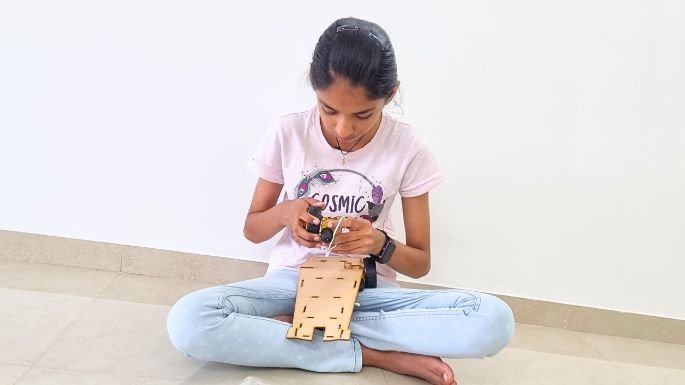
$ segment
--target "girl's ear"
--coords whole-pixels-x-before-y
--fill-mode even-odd
[[[386,98],[385,102],[384,104],[386,105],[390,103],[394,98],[398,91],[400,85],[400,81],[397,81],[397,82],[390,96]]]

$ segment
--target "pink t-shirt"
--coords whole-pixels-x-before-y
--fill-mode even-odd
[[[273,183],[284,184],[285,200],[312,197],[327,204],[322,213],[325,217],[360,217],[370,220],[374,227],[384,230],[394,238],[390,209],[397,195],[401,197],[414,197],[426,193],[445,179],[433,157],[413,127],[384,114],[378,130],[370,142],[360,149],[343,156],[339,150],[331,147],[322,135],[318,107],[307,111],[284,116],[274,122],[249,165],[258,176]],[[268,269],[298,269],[307,257],[324,255],[322,249],[302,247],[292,239],[291,231],[286,227],[271,253]],[[377,264],[379,279],[395,280],[396,272],[387,265]],[[330,255],[338,255],[334,248]]]

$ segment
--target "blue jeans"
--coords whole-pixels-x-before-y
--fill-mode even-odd
[[[423,290],[395,288],[379,279],[379,288],[363,290],[358,296],[350,327],[352,338],[347,341],[323,341],[321,332],[316,329],[313,341],[293,340],[285,338],[290,324],[269,318],[280,315],[293,315],[298,271],[274,270],[260,278],[209,288],[191,293],[180,299],[170,311],[167,322],[169,337],[176,349],[193,358],[245,366],[298,368],[319,372],[359,372],[362,366],[361,346],[384,351],[398,351],[449,358],[482,358],[494,355],[510,342],[514,329],[514,320],[511,310],[502,300],[490,295],[456,289],[442,290]]]

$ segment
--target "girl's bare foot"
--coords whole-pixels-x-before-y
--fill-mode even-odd
[[[293,320],[293,316],[282,315],[280,316],[276,316],[271,318],[274,319],[284,322],[292,324]]]
[[[393,372],[412,376],[420,378],[428,382],[433,385],[457,385],[452,369],[444,362],[439,358],[435,357],[402,352],[388,351],[380,351],[368,348],[362,345],[362,362],[363,366],[373,366]],[[284,322],[292,324],[293,316],[283,315],[271,318]]]
[[[457,385],[453,372],[449,365],[444,362],[439,358],[435,357],[402,352],[388,351],[379,351],[362,346],[362,364],[365,366],[373,366],[393,372],[412,376],[420,378],[434,385]]]

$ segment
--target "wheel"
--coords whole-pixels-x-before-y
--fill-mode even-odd
[[[325,228],[321,230],[320,235],[322,241],[326,243],[330,243],[333,239],[333,229],[327,228]]]
[[[308,213],[316,217],[320,220],[323,218],[321,212],[321,208],[313,206],[311,206],[307,209]],[[308,232],[316,234],[319,233],[320,229],[320,225],[316,225],[311,223],[307,223],[305,227]]]
[[[376,263],[374,259],[370,257],[363,258],[364,268],[364,288],[377,288],[377,280]]]

